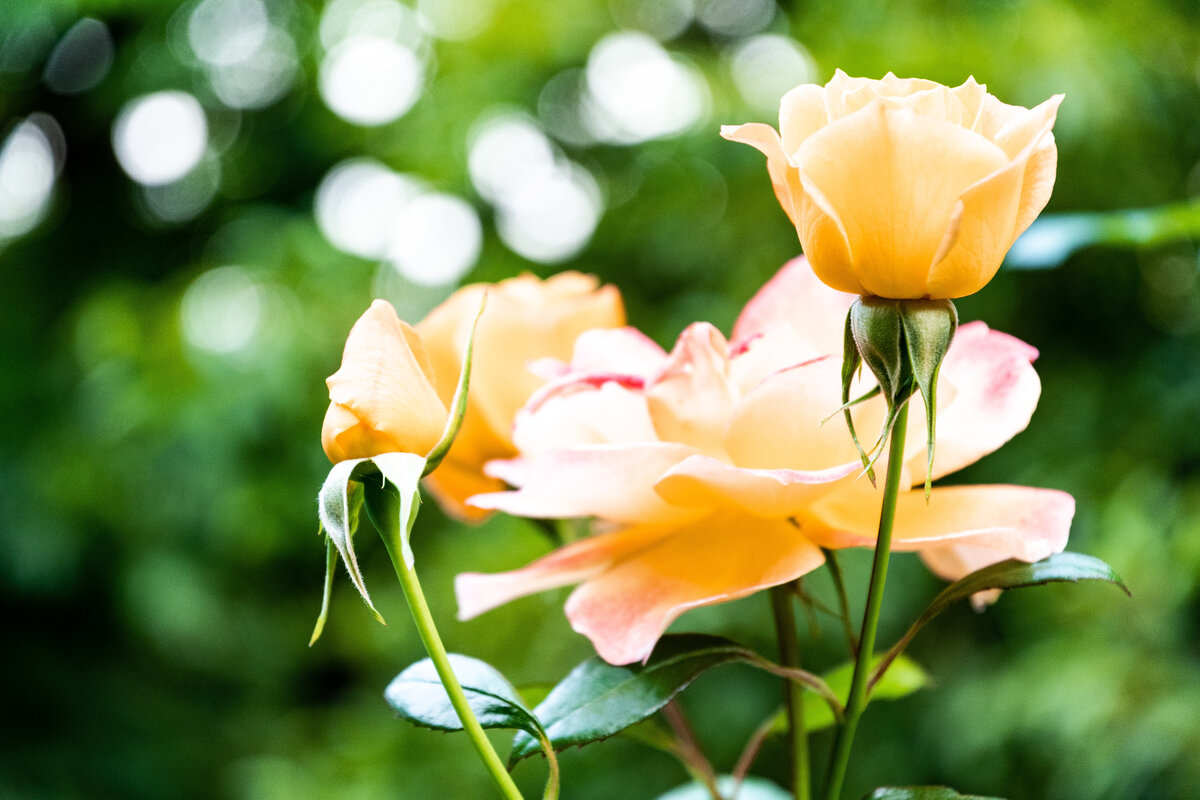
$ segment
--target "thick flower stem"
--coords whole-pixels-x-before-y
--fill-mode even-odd
[[[792,762],[792,789],[795,800],[811,800],[811,782],[807,732],[805,724],[803,704],[803,689],[791,680],[784,680],[785,703],[788,722],[789,751]],[[789,583],[771,588],[770,593],[779,646],[781,663],[786,667],[797,668],[801,667],[799,646],[793,605],[793,585]]]
[[[844,723],[837,731],[830,760],[824,800],[839,800],[848,766],[851,749],[858,722],[867,702],[866,690],[889,559],[893,525],[904,457],[905,432],[907,427],[908,405],[906,401],[898,410],[892,431],[887,470],[872,571],[853,676],[845,712]]]
[[[397,542],[393,544],[384,536],[385,543],[421,639],[464,729],[503,797],[507,800],[524,800],[522,795],[494,749],[470,707],[462,688],[451,668],[446,651],[436,628],[415,571],[405,562]]]

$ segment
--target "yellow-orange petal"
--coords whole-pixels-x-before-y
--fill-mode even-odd
[[[589,578],[572,593],[566,604],[566,614],[573,628],[590,639],[601,657],[613,665],[643,661],[672,621],[688,609],[729,601],[796,578],[823,564],[822,552],[787,522],[734,513],[720,513],[682,525],[656,543]]]

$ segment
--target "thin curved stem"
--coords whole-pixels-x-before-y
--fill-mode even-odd
[[[440,638],[415,571],[404,560],[399,548],[385,534],[384,541],[418,630],[420,637],[467,735],[505,800],[524,800],[521,793],[488,739],[482,727],[475,716],[458,681],[451,668],[445,648]]]
[[[784,680],[785,705],[788,722],[788,740],[792,763],[792,789],[795,800],[811,800],[811,775],[803,703],[803,689],[790,680]],[[800,668],[800,653],[794,611],[792,604],[793,587],[790,583],[771,588],[770,593],[781,661],[785,667]]]
[[[829,549],[823,549],[826,560],[839,602],[840,615],[847,644],[851,658],[856,657],[859,649],[858,640],[853,631],[850,616],[850,612],[843,572],[836,551]]]
[[[909,404],[905,402],[897,411],[891,438],[887,470],[872,571],[853,676],[845,712],[845,721],[837,731],[830,760],[825,796],[826,800],[839,800],[849,761],[850,754],[858,722],[867,702],[866,688],[879,618],[890,553],[890,546],[904,456],[904,447]]]

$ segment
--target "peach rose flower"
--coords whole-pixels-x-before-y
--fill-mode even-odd
[[[576,337],[585,330],[624,325],[624,307],[618,290],[611,285],[601,286],[594,276],[566,271],[543,281],[529,273],[494,284],[471,284],[460,289],[416,325],[436,375],[435,385],[442,402],[449,406],[456,387],[472,325],[485,290],[488,296],[476,333],[468,404],[462,427],[446,457],[425,483],[443,507],[460,518],[479,519],[488,513],[463,504],[470,495],[505,488],[499,480],[485,475],[482,466],[489,460],[514,456],[511,430],[516,413],[545,381],[529,369],[531,363],[543,358],[569,359]]]
[[[326,380],[331,401],[322,427],[322,446],[331,462],[370,457],[384,453],[403,452],[425,455],[437,444],[447,423],[448,412],[434,385],[434,371],[419,335],[406,323],[399,319],[390,303],[377,299],[353,326],[347,338],[341,367]]]
[[[1051,130],[1063,95],[1056,95],[1032,109],[1003,104],[972,79],[953,89],[928,80],[896,78],[891,72],[880,81],[850,77],[839,70],[825,87],[807,83],[792,90],[781,100],[779,131],[758,123],[722,127],[722,137],[754,146],[767,156],[768,168],[777,197],[796,228],[803,249],[820,280],[840,291],[897,299],[954,298],[975,293],[993,278],[1010,246],[1047,204],[1055,181],[1057,151]]]
[[[784,267],[745,308],[729,341],[713,326],[700,322],[685,329],[670,354],[633,329],[589,331],[578,338],[571,363],[556,365],[551,383],[536,392],[517,419],[513,437],[520,456],[489,465],[489,472],[519,489],[475,496],[471,504],[527,517],[596,517],[598,532],[515,571],[493,575],[461,574],[455,582],[461,618],[469,618],[525,594],[576,583],[565,610],[573,628],[589,637],[602,657],[615,665],[643,660],[673,620],[690,608],[732,600],[799,577],[823,564],[822,548],[873,547],[882,497],[861,475],[861,462],[842,424],[820,424],[833,410],[840,385],[841,321],[854,298],[821,285],[802,258]],[[1074,509],[1074,499],[1059,491],[1005,485],[935,488],[928,506],[922,490],[925,470],[924,413],[912,415],[904,480],[912,488],[900,495],[892,548],[918,551],[933,571],[949,580],[1008,557],[1034,561],[1063,550]],[[972,463],[1026,427],[1040,394],[1033,347],[977,322],[961,326],[940,372],[936,478]],[[865,430],[883,417],[883,401],[877,398],[856,408],[856,422]]]

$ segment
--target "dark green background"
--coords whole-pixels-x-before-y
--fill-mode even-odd
[[[497,0],[494,20],[473,40],[432,43],[437,66],[418,104],[397,122],[367,130],[338,120],[316,92],[319,3],[277,4],[300,53],[302,74],[282,100],[258,111],[224,111],[178,44],[178,7],[149,0],[10,1],[0,8],[0,54],[19,32],[37,29],[25,61],[0,74],[0,137],[35,110],[54,115],[68,148],[50,217],[29,234],[0,246],[0,642],[0,794],[7,798],[488,798],[488,782],[462,737],[417,730],[393,719],[380,694],[390,678],[422,654],[381,547],[364,536],[360,552],[368,582],[390,627],[377,626],[340,575],[329,625],[318,646],[305,647],[319,603],[323,556],[312,500],[328,466],[318,444],[326,375],[336,368],[345,331],[371,299],[378,265],[337,252],[313,221],[313,193],[322,175],[344,157],[368,155],[472,201],[484,218],[484,253],[470,280],[577,267],[621,286],[632,322],[666,345],[689,320],[708,319],[727,329],[743,302],[799,247],[769,188],[761,155],[717,137],[718,124],[774,117],[743,102],[728,78],[727,40],[696,23],[665,46],[703,71],[713,96],[704,120],[681,136],[635,145],[561,146],[595,176],[610,203],[588,247],[562,266],[530,264],[506,249],[466,173],[466,136],[479,115],[501,104],[535,114],[543,84],[564,69],[582,67],[593,44],[618,25],[602,0]],[[1012,799],[1191,799],[1200,785],[1200,606],[1200,292],[1191,198],[1200,188],[1200,10],[1191,0],[941,0],[786,3],[767,29],[795,37],[814,57],[821,82],[837,68],[875,78],[888,70],[958,84],[972,73],[1002,99],[1029,106],[1061,91],[1059,180],[1047,214],[1173,206],[1144,218],[1102,217],[1072,249],[1050,218],[1043,232],[1059,247],[1032,270],[1008,270],[958,308],[1041,349],[1042,404],[1027,433],[954,480],[1061,487],[1079,500],[1070,548],[1107,559],[1133,588],[1133,600],[1099,584],[1011,592],[982,617],[958,607],[931,626],[910,650],[937,678],[933,688],[866,714],[847,796],[882,783],[936,783]],[[452,575],[515,567],[546,551],[545,539],[525,522],[500,518],[474,529],[452,525],[428,505],[413,534],[418,565],[449,647],[491,661],[519,684],[554,681],[591,651],[561,618],[562,592],[522,600],[464,625],[453,621]],[[110,129],[129,98],[167,87],[197,92],[214,129],[237,122],[235,143],[220,154],[221,190],[204,211],[181,224],[154,223],[111,153]],[[198,350],[181,335],[180,297],[201,274],[238,263],[276,298],[253,345],[231,358]],[[726,667],[702,679],[683,698],[718,769],[731,769],[744,739],[777,702],[776,682],[744,667]],[[674,761],[617,738],[563,756],[564,798],[650,798],[686,780]],[[115,66],[97,87],[77,96],[55,95],[40,79],[54,41],[85,14],[106,22],[115,42]],[[677,628],[726,633],[771,652],[765,596],[686,615]],[[880,639],[897,636],[938,587],[911,555],[897,558]],[[805,642],[807,663],[818,669],[841,659],[834,629]],[[539,796],[543,767],[535,758],[515,770],[529,797]],[[756,771],[782,779],[782,748],[769,744]],[[868,555],[848,554],[855,597],[861,595]],[[397,291],[426,309],[448,291]]]

